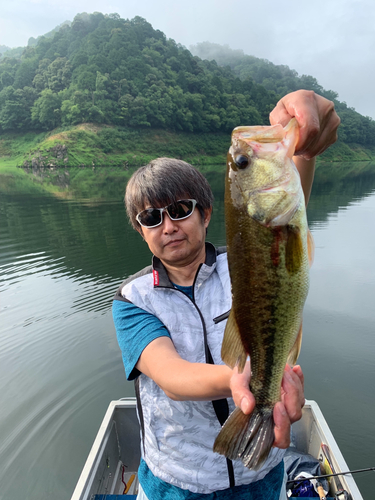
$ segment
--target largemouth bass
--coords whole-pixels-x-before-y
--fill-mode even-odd
[[[249,354],[252,373],[250,387],[257,405],[251,415],[246,415],[238,408],[229,416],[215,442],[213,450],[234,460],[240,458],[249,469],[259,469],[267,458],[274,441],[273,407],[280,398],[282,378],[286,362],[295,364],[300,350],[302,335],[302,313],[309,286],[309,265],[312,258],[313,243],[307,225],[304,197],[298,172],[292,160],[298,137],[298,124],[293,118],[285,128],[280,125],[265,127],[237,127],[232,134],[232,140],[227,159],[227,172],[225,192],[225,204],[228,259],[233,301],[225,331],[221,354],[224,362],[232,368],[236,366],[241,374]]]

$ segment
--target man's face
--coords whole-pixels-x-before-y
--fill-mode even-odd
[[[210,221],[212,209],[205,210],[203,221],[199,209],[195,208],[194,212],[188,218],[180,220],[171,220],[165,210],[163,213],[163,221],[161,225],[153,228],[142,227],[142,234],[152,253],[162,261],[166,266],[181,267],[191,264],[197,259],[204,260],[205,252],[205,242],[206,230]],[[145,208],[150,208],[150,205],[146,205]]]

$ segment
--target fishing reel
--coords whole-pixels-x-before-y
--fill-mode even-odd
[[[350,494],[345,490],[341,489],[340,489],[336,491],[335,496],[335,500],[352,500],[352,498]]]

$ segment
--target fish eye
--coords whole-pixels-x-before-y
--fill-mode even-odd
[[[235,157],[235,163],[239,169],[245,169],[249,164],[249,159],[247,156],[243,155],[239,155]]]

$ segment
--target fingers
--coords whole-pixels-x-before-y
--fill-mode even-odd
[[[308,159],[310,159],[320,154],[337,140],[337,130],[340,123],[340,119],[334,109],[334,104],[321,96],[315,95],[315,105],[310,106],[311,112],[311,118],[304,116],[304,120],[301,120],[302,125],[300,128],[300,138],[296,148],[296,154],[300,155]]]
[[[276,403],[273,414],[275,426],[274,429],[275,436],[274,445],[280,448],[287,448],[290,444],[290,432],[291,424],[301,418],[302,414],[302,408],[305,402],[304,395],[304,376],[300,366],[297,365],[292,368],[287,364],[284,371],[281,389],[281,401]],[[238,373],[237,367],[233,369],[233,374],[230,381],[230,386],[235,404],[240,407],[243,413],[249,414],[255,409],[255,400],[253,395],[250,391],[249,386],[251,375],[251,370],[250,361],[248,360],[242,373]]]
[[[300,365],[294,365],[292,369],[295,374],[299,377],[302,386],[302,390],[304,390],[304,375],[303,373]]]
[[[250,391],[249,386],[251,374],[250,362],[248,358],[243,373],[238,373],[237,367],[234,368],[232,376],[230,382],[230,387],[232,392],[232,396],[236,406],[239,406],[244,414],[250,414],[254,410],[255,406],[255,400],[253,395]]]
[[[274,429],[275,439],[273,445],[280,448],[287,448],[290,444],[290,435],[291,423],[288,415],[284,405],[281,401],[275,404],[273,415],[275,424]]]
[[[270,114],[270,124],[280,123],[284,126],[289,122],[292,117],[295,117],[299,125],[300,136],[296,148],[295,154],[310,159],[320,154],[337,140],[337,130],[340,123],[340,119],[335,111],[333,102],[318,95],[311,91],[301,90],[291,93],[285,96],[279,101],[274,109]]]
[[[298,420],[302,417],[302,409],[305,403],[304,390],[304,378],[300,366],[297,366],[292,369],[288,364],[286,364],[281,389],[281,398],[291,423],[292,423]]]
[[[273,412],[275,426],[274,430],[275,436],[274,446],[281,448],[287,448],[290,444],[290,432],[291,424],[302,417],[302,409],[305,403],[304,392],[304,376],[301,368],[298,364],[292,368],[287,364],[285,368],[284,374],[282,382],[281,397],[282,401],[277,403],[274,408],[274,414]]]
[[[285,104],[283,99],[281,99],[276,105],[274,109],[271,112],[269,116],[270,124],[273,125],[280,124],[284,127],[286,126],[294,115],[290,114],[286,108]]]

